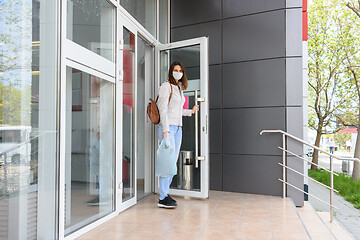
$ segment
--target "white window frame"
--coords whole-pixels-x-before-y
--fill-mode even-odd
[[[156,1],[156,37],[150,33],[129,13],[120,5],[120,0],[106,0],[114,6],[115,16],[114,20],[115,36],[115,63],[72,41],[67,38],[66,24],[67,20],[67,0],[62,0],[60,8],[60,58],[60,98],[59,109],[60,113],[59,168],[59,183],[58,203],[59,207],[58,220],[58,235],[59,239],[75,239],[113,218],[126,209],[137,203],[136,162],[134,167],[135,177],[134,187],[135,191],[134,198],[126,202],[122,203],[122,139],[122,104],[123,74],[122,69],[123,65],[123,61],[121,52],[122,48],[122,26],[124,26],[133,33],[135,34],[135,50],[137,46],[137,38],[138,34],[155,47],[159,43],[158,39],[159,35],[159,0]],[[65,230],[64,222],[65,216],[65,203],[63,200],[65,196],[65,154],[66,138],[65,134],[66,120],[66,70],[67,66],[72,67],[99,77],[115,84],[115,173],[116,177],[115,184],[115,211],[76,231],[64,237]],[[168,37],[167,41],[170,41],[170,0],[168,0]],[[137,65],[135,64],[135,91],[136,91]],[[135,51],[135,63],[137,63],[137,51]]]

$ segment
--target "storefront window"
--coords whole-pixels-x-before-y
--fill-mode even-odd
[[[156,37],[156,0],[120,0],[120,3],[122,7],[124,7],[127,12],[128,12],[141,24],[155,37]]]
[[[115,9],[108,1],[104,0],[67,0],[67,38],[84,47],[102,56],[111,61],[115,61],[114,47],[115,37]]]
[[[114,211],[114,190],[115,172],[114,168],[115,162],[114,119],[114,83],[74,68],[67,67],[67,73],[66,80],[67,86],[66,93],[66,148],[65,153],[66,157],[65,168],[65,235],[69,234],[90,223]]]
[[[5,217],[0,217],[0,239],[55,239],[57,235],[58,204],[57,206],[58,158],[57,150],[58,142],[57,87],[58,75],[58,70],[57,66],[58,58],[58,1],[52,0],[0,0],[0,215]]]

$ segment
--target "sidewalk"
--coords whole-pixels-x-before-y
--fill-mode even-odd
[[[334,194],[334,205],[339,208],[339,210],[335,209],[334,211],[334,215],[336,219],[349,233],[355,239],[360,240],[360,210],[355,208],[354,208],[352,204],[344,200],[342,196]],[[309,181],[309,193],[325,201],[329,202],[330,194],[328,189],[310,180]],[[323,212],[329,212],[329,206],[313,198],[309,197],[309,201],[314,208],[318,211]]]
[[[326,168],[330,169],[330,159],[328,155],[321,153],[319,155],[319,165]],[[341,173],[342,173],[342,161],[335,159],[333,161],[334,171]],[[334,155],[341,157],[349,157],[347,158],[353,157],[353,154],[340,152],[335,152]],[[350,167],[350,171],[349,173],[351,176],[353,167],[353,162],[351,161],[349,161]],[[311,161],[311,157],[309,160]]]

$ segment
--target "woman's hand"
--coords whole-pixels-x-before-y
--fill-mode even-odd
[[[162,137],[163,139],[167,139],[169,135],[170,132],[168,130],[167,132],[163,132]]]
[[[195,105],[192,109],[192,114],[195,114],[196,111],[199,111],[199,105]]]

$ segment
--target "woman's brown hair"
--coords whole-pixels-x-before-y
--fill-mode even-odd
[[[174,79],[173,74],[174,67],[178,65],[180,66],[183,74],[182,78],[178,81],[181,81],[182,83],[182,88],[183,90],[187,89],[188,85],[188,80],[186,75],[184,66],[179,62],[173,62],[170,67],[169,70],[168,74],[168,78],[170,83],[178,86],[177,81]]]

